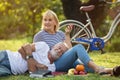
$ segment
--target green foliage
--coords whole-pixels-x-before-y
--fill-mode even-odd
[[[41,26],[41,22],[42,14],[45,10],[50,9],[56,12],[58,16],[60,21],[64,20],[65,18],[63,13],[62,4],[60,0],[0,0],[0,39],[4,39],[21,38],[30,36],[33,37],[33,35],[39,31]],[[108,23],[108,21],[113,18],[108,18],[108,16],[104,22],[103,20],[103,28],[99,27],[102,29],[97,29],[99,34],[97,35],[105,35],[108,31],[109,26],[110,28],[110,23]],[[116,14],[120,8],[120,4],[116,4],[118,5],[112,5],[112,7],[109,6],[109,9],[113,10],[112,12],[108,12],[108,10],[105,11],[111,15]],[[112,50],[118,48],[119,45],[117,46],[116,43],[118,44],[120,43],[118,42],[120,41],[115,42],[114,40],[114,42],[109,45],[108,46],[109,50],[115,51],[116,50]],[[120,31],[116,31],[115,37],[119,37],[120,33],[118,32]],[[86,2],[90,0],[81,0],[82,2]],[[112,46],[110,45],[114,44],[115,43],[115,44],[112,49]],[[118,30],[120,29],[120,27],[119,26]],[[120,49],[117,49],[117,50],[118,51]],[[117,8],[115,7],[118,6]],[[113,37],[112,39],[114,39]],[[99,23],[99,20],[98,21]],[[105,33],[102,33],[103,32]]]
[[[51,0],[53,1],[49,0],[0,0],[0,27],[1,25],[0,30],[0,39],[6,39],[16,37],[19,35],[22,36],[20,35],[28,36],[32,36],[37,32],[38,32],[39,29],[40,31],[41,23],[41,19],[42,15],[41,15],[43,11],[47,10],[45,9],[50,9],[56,12],[60,19],[60,20],[64,18],[62,10],[62,8],[60,0]],[[9,38],[8,36],[9,34]]]
[[[86,3],[91,0],[79,0],[83,3]]]
[[[110,52],[120,52],[120,46],[119,48],[120,44],[120,38],[119,37],[114,39],[113,39],[107,43],[106,50]]]

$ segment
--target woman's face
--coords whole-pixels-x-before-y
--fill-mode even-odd
[[[56,22],[53,16],[44,16],[43,18],[43,22],[44,30],[48,31],[49,32],[55,32],[55,28]]]

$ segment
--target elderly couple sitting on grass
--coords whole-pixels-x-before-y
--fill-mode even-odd
[[[72,45],[70,41],[70,33],[72,29],[73,28],[68,26],[65,30],[65,35],[62,31],[58,31],[59,23],[59,21],[56,14],[52,11],[51,10],[47,10],[43,15],[42,22],[42,30],[35,35],[34,39],[34,43],[30,44],[23,45],[18,51],[19,52],[13,52],[9,50],[0,51],[0,76],[12,75],[22,74],[26,72],[27,71],[32,72],[36,71],[40,69],[49,70],[53,72],[67,72],[69,69],[74,68],[79,64],[83,64],[87,73],[110,74],[115,76],[119,76],[120,74],[120,66],[119,66],[112,68],[102,68],[93,62],[93,61],[88,54],[83,46],[84,45],[79,44],[72,47]]]
[[[83,46],[79,44],[69,49],[69,48],[65,42],[61,42],[57,44],[50,50],[49,46],[44,42],[40,41],[42,42],[38,42],[30,44],[26,44],[21,47],[18,51],[19,52],[13,52],[9,50],[4,50],[0,51],[0,76],[15,75],[20,74],[24,74],[26,71],[33,72],[40,69],[47,69],[53,72],[58,71],[64,71],[64,72],[68,71],[68,69],[75,67],[74,62],[78,59],[82,61],[85,67],[86,72],[93,72],[101,74],[102,73],[110,74],[115,76],[119,76],[120,74],[120,66],[119,66],[112,68],[102,68],[97,65],[92,61],[87,53],[83,53],[85,50]],[[66,53],[67,51],[71,51],[73,53]],[[61,47],[60,49],[57,47]],[[79,62],[78,64],[80,64]]]

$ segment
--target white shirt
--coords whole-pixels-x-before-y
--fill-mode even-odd
[[[54,64],[50,64],[50,62],[48,58],[48,56],[49,46],[44,42],[39,42],[35,43],[35,52],[32,53],[33,56],[35,60],[39,63],[40,63],[45,65],[49,68],[47,69],[51,71],[54,72],[56,68],[55,69],[55,64],[53,63]],[[7,50],[8,57],[10,62],[11,70],[14,75],[19,74],[25,73],[28,69],[27,64],[28,63],[24,60],[19,52],[14,52]]]

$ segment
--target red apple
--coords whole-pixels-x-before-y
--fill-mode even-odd
[[[74,71],[74,75],[78,75],[79,73],[80,72],[75,69]]]
[[[85,71],[81,71],[80,70],[79,75],[85,75],[87,73]]]

